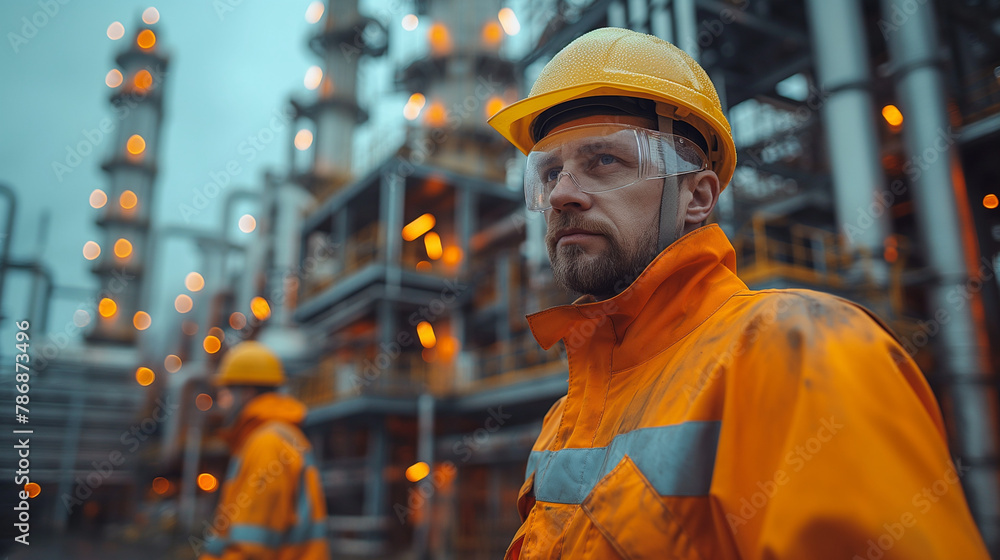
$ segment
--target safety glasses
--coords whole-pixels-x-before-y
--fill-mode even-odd
[[[567,128],[547,136],[537,143],[528,155],[524,183],[526,203],[529,210],[541,212],[551,208],[550,195],[560,181],[568,179],[583,192],[592,194],[606,192],[627,187],[648,179],[665,178],[708,169],[707,157],[694,142],[682,137],[624,124],[587,124]]]

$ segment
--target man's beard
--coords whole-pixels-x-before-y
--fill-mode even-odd
[[[607,299],[624,291],[645,269],[658,254],[654,223],[654,234],[643,236],[634,246],[625,246],[604,223],[587,221],[576,214],[561,214],[552,217],[546,236],[546,244],[555,282],[562,289],[579,294],[590,294],[599,299]],[[568,228],[579,228],[604,236],[609,246],[599,254],[589,256],[585,249],[574,243],[557,248],[555,233]]]

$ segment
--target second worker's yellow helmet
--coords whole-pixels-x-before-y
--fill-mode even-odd
[[[528,154],[539,138],[533,137],[534,121],[546,111],[561,104],[588,97],[611,96],[632,97],[655,101],[657,114],[690,124],[697,129],[706,141],[710,168],[719,176],[722,189],[731,181],[736,165],[736,151],[729,123],[724,114],[715,88],[705,70],[686,53],[672,44],[657,37],[621,28],[602,28],[584,34],[557,53],[542,70],[527,97],[502,109],[487,121],[524,154]]]
[[[282,365],[277,355],[264,345],[255,341],[244,341],[227,350],[220,363],[217,376],[212,379],[213,383],[218,386],[240,385],[255,386],[279,386],[285,383],[285,377]]]

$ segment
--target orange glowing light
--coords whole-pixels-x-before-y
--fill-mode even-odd
[[[133,317],[133,323],[134,327],[138,330],[146,330],[151,324],[151,316],[147,312],[141,311],[137,311]]]
[[[133,155],[138,155],[144,152],[146,147],[146,143],[143,137],[137,134],[133,134],[127,141],[126,148],[128,152]]]
[[[503,31],[501,25],[495,21],[488,21],[482,30],[482,39],[484,44],[490,47],[496,47],[501,41],[503,37]]]
[[[152,86],[153,82],[153,79],[150,72],[144,69],[137,72],[133,80],[134,86],[139,89],[146,89]]]
[[[413,120],[418,117],[426,102],[426,99],[424,95],[420,93],[415,93],[410,96],[404,108],[404,117],[408,120]]]
[[[116,313],[117,309],[117,304],[112,299],[108,298],[101,298],[98,308],[99,314],[103,317],[108,318],[112,316]]]
[[[182,365],[182,361],[179,356],[173,354],[169,354],[164,360],[164,366],[166,370],[170,373],[176,373],[180,369]]]
[[[151,384],[155,379],[155,374],[150,368],[146,367],[140,367],[136,370],[135,377],[137,382],[142,386],[147,386]]]
[[[221,328],[217,327],[212,327],[208,330],[208,334],[217,338],[221,341],[224,341],[225,337],[224,333]]]
[[[433,260],[441,259],[443,252],[440,236],[437,233],[432,231],[427,233],[424,237],[425,246],[428,257]]]
[[[886,262],[893,263],[898,259],[898,252],[897,248],[892,246],[887,246],[884,251],[884,258]]]
[[[485,115],[487,119],[491,117],[505,107],[505,102],[500,98],[495,96],[488,99],[485,105]]]
[[[263,298],[258,296],[251,299],[251,311],[256,318],[260,320],[265,320],[270,316],[271,312],[268,302]]]
[[[156,37],[153,31],[148,29],[145,29],[140,32],[137,37],[136,41],[138,46],[143,49],[149,49],[153,47],[156,41]]]
[[[109,39],[113,40],[117,40],[124,36],[124,26],[120,22],[116,21],[109,25],[106,32]]]
[[[461,262],[463,254],[461,249],[457,246],[450,246],[444,249],[443,258],[443,262],[450,266],[456,265]]]
[[[168,480],[162,477],[158,477],[153,480],[152,486],[153,491],[157,494],[162,495],[168,492],[170,488],[170,484]]]
[[[900,126],[903,122],[903,116],[899,109],[895,105],[889,104],[882,108],[882,114],[888,124],[894,127]]]
[[[432,270],[432,266],[430,262],[425,260],[420,260],[416,265],[416,270],[422,272],[428,272]]]
[[[106,85],[111,88],[115,88],[121,85],[123,81],[123,76],[121,72],[116,69],[111,69],[107,74],[105,80]]]
[[[987,194],[983,199],[983,206],[988,209],[993,209],[997,208],[1000,203],[998,200],[998,196],[994,194]]]
[[[132,244],[128,240],[123,238],[119,238],[114,245],[114,251],[115,255],[119,258],[126,258],[130,256],[132,252]]]
[[[175,309],[180,313],[186,313],[190,311],[193,306],[193,301],[191,297],[185,294],[181,294],[176,296],[174,304]]]
[[[206,336],[203,342],[203,347],[205,351],[211,354],[218,352],[221,347],[221,342],[219,338],[215,336],[210,335]]]
[[[229,320],[229,325],[234,329],[238,330],[243,328],[246,324],[246,317],[243,313],[239,312],[235,312],[230,315]]]
[[[436,343],[436,337],[432,326],[427,321],[422,321],[416,326],[418,337],[423,347],[428,348],[433,348]]]
[[[431,104],[426,113],[425,117],[425,121],[428,126],[438,128],[444,126],[447,120],[447,112],[443,104],[436,102]]]
[[[436,222],[435,217],[431,214],[425,213],[412,221],[402,229],[402,238],[406,241],[412,241],[416,239],[433,228]]]
[[[192,271],[186,275],[184,283],[186,288],[190,291],[195,292],[200,291],[204,286],[205,282],[203,277],[200,273]]]
[[[417,482],[428,476],[430,469],[426,462],[418,462],[407,468],[405,474],[406,478],[411,482]]]
[[[206,492],[213,492],[217,489],[218,485],[217,478],[208,473],[200,473],[197,478],[197,483],[200,489]]]
[[[441,359],[446,362],[451,360],[457,352],[459,344],[457,339],[452,336],[446,336],[441,338],[437,346],[438,353]]]
[[[136,206],[138,200],[137,196],[132,190],[126,190],[122,192],[119,198],[119,203],[122,208],[127,209],[131,209]]]
[[[87,241],[83,248],[83,253],[84,257],[88,260],[94,260],[100,255],[101,251],[100,245],[93,241]]]
[[[432,52],[435,56],[439,56],[447,54],[451,51],[452,43],[450,33],[445,25],[439,22],[435,22],[430,28],[428,32],[428,39],[430,43]]]
[[[211,396],[205,393],[200,393],[196,398],[195,404],[198,409],[202,411],[207,411],[211,408],[213,404],[213,400]]]
[[[35,498],[40,494],[41,488],[39,484],[34,482],[29,482],[24,485],[24,489],[27,493],[29,498]]]

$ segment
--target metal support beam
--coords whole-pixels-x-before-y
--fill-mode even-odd
[[[879,145],[874,123],[874,103],[870,89],[871,77],[868,65],[868,51],[860,0],[846,0],[835,2],[827,0],[808,0],[807,5],[820,89],[827,93],[825,104],[820,105],[830,157],[835,194],[838,229],[853,247],[869,258],[861,258],[853,272],[859,276],[868,269],[876,285],[885,285],[888,280],[888,267],[881,257],[883,244],[888,230],[888,212],[884,209],[877,214],[869,212],[877,193],[886,189],[886,183],[879,160]]]
[[[676,45],[696,60],[700,60],[700,51],[697,39],[697,32],[698,24],[695,0],[673,0],[673,10],[676,32]]]
[[[918,3],[916,10],[888,36],[888,44],[900,109],[904,117],[904,143],[912,161],[919,161],[921,172],[913,181],[914,208],[927,263],[934,276],[929,290],[932,315],[944,312],[950,320],[941,322],[940,332],[935,339],[943,373],[950,382],[945,395],[951,402],[954,449],[969,470],[963,480],[971,509],[991,553],[1000,556],[1000,478],[997,465],[1000,458],[1000,421],[997,414],[998,399],[995,378],[991,372],[985,329],[972,308],[983,305],[977,290],[971,291],[972,281],[984,282],[983,277],[970,277],[971,263],[978,264],[979,256],[969,209],[947,114],[943,72],[939,64],[940,48],[935,28],[934,3]],[[881,0],[882,15],[888,20],[895,7],[893,0]],[[970,243],[963,243],[963,235],[971,238]]]

